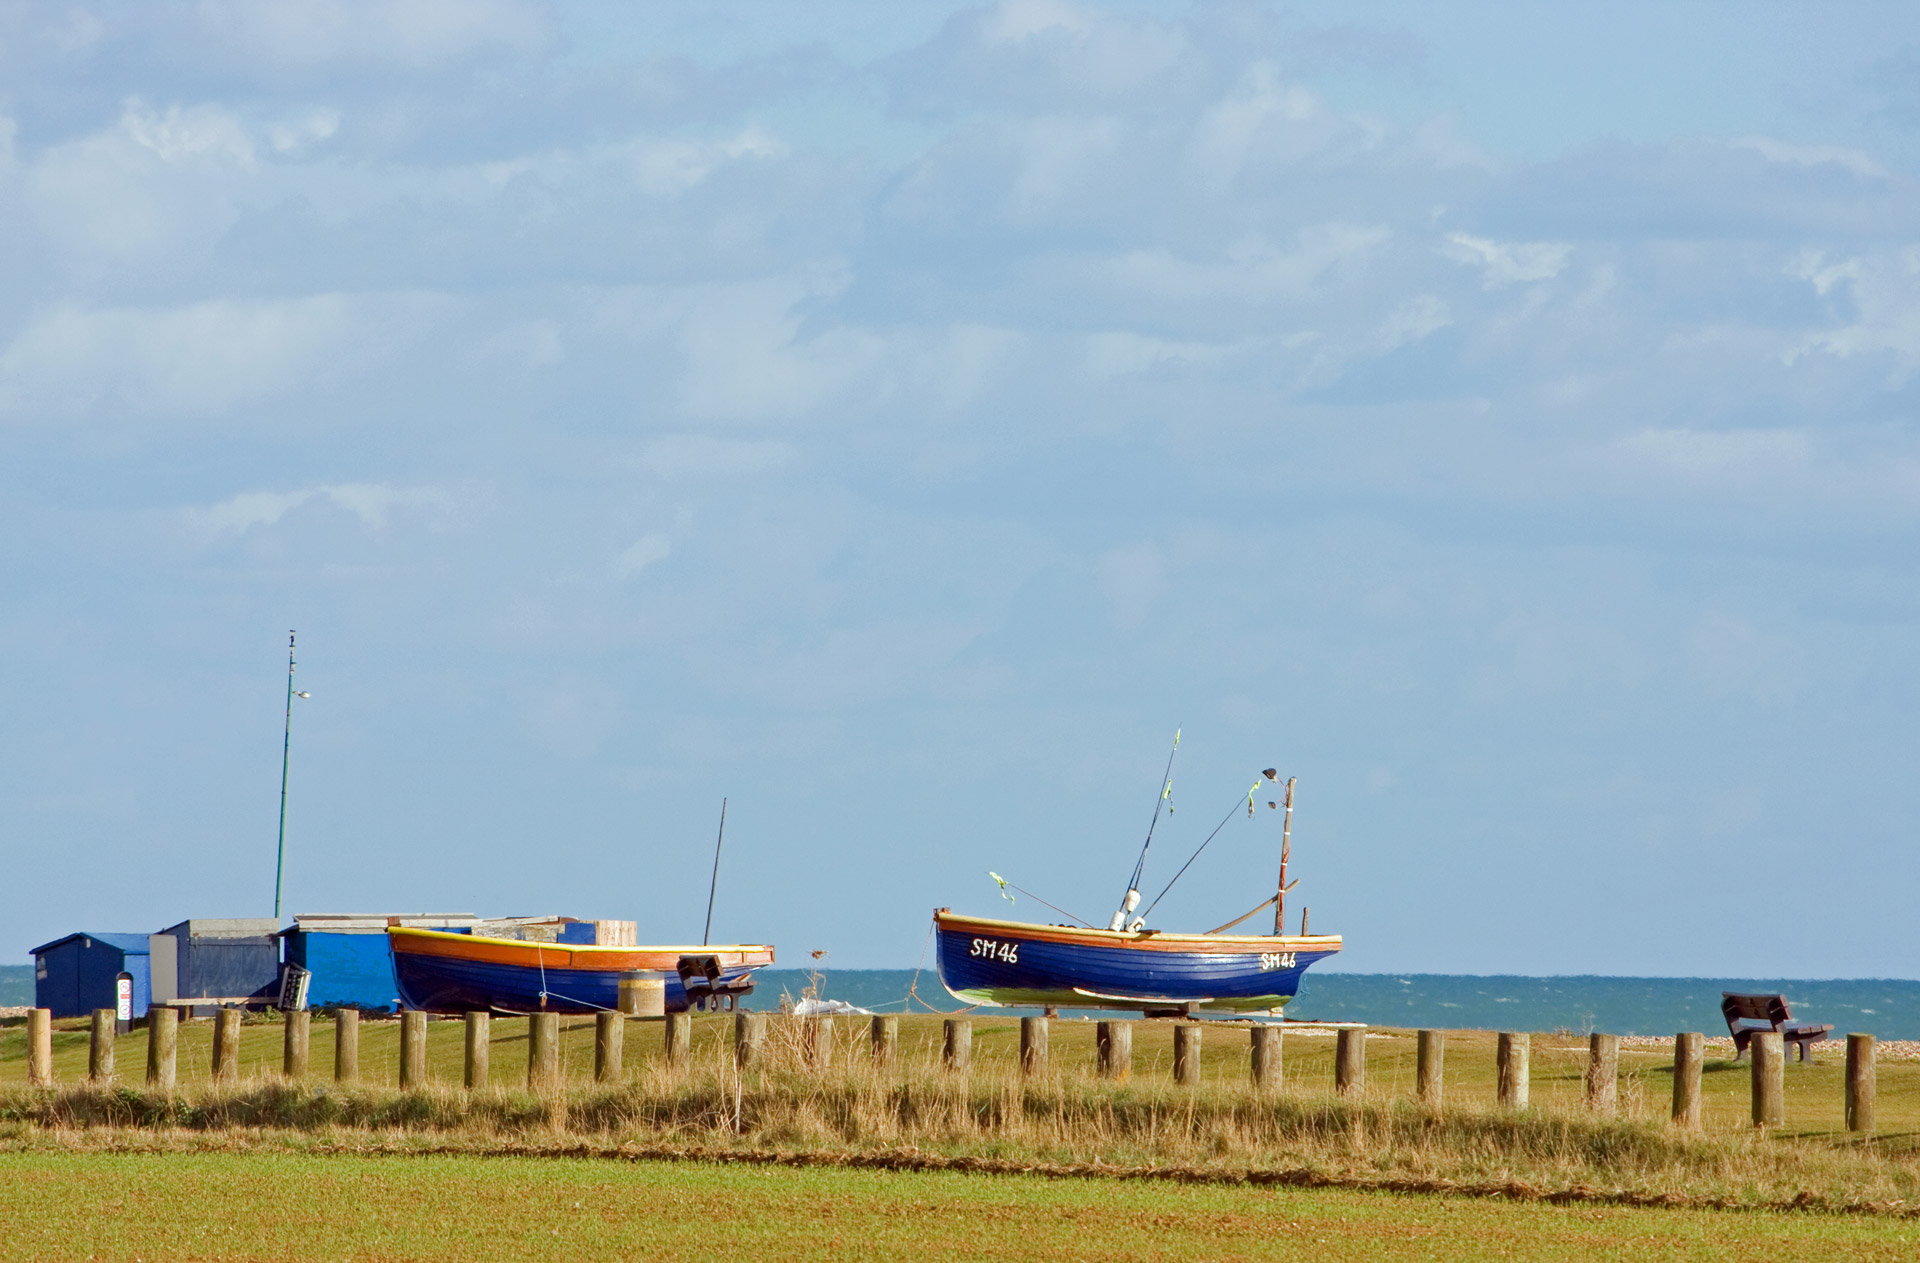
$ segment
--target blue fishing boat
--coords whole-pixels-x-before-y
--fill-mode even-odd
[[[1340,935],[1308,935],[1303,911],[1298,935],[1283,931],[1288,878],[1294,778],[1285,781],[1279,882],[1272,895],[1243,916],[1205,933],[1168,932],[1146,926],[1153,907],[1240,809],[1240,800],[1142,913],[1138,886],[1155,828],[1172,792],[1171,754],[1162,792],[1125,896],[1105,929],[1086,922],[1043,924],[959,915],[944,907],[934,910],[936,960],[942,983],[953,996],[969,1004],[1136,1010],[1151,1016],[1279,1013],[1298,992],[1304,970],[1342,950]],[[1274,909],[1272,935],[1226,934],[1270,906]],[[1249,817],[1255,814],[1255,796],[1263,782],[1278,783],[1276,770],[1267,768],[1243,800]],[[1012,884],[990,873],[1004,890]]]
[[[400,996],[406,1008],[438,1013],[481,1011],[515,1015],[538,1011],[580,1013],[618,1009],[621,977],[662,977],[667,1012],[730,1008],[753,989],[752,972],[774,963],[774,949],[771,945],[603,946],[492,937],[440,930],[392,927],[388,933]]]

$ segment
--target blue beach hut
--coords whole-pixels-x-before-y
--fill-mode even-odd
[[[306,1000],[308,1008],[352,1008],[371,1012],[392,1011],[401,1007],[386,930],[390,926],[471,931],[481,920],[473,914],[421,914],[392,916],[373,914],[296,914],[293,927],[282,931],[286,963],[310,971]]]
[[[145,1017],[150,1004],[151,990],[149,936],[144,934],[77,932],[32,949],[35,965],[35,1006],[51,1010],[54,1017],[84,1016],[99,1008],[115,1008],[117,976],[123,971],[131,975],[133,986],[133,1018]]]

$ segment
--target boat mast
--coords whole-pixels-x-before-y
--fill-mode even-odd
[[[1284,935],[1284,897],[1288,887],[1287,868],[1290,856],[1290,831],[1294,790],[1296,778],[1290,776],[1286,783],[1284,798],[1283,837],[1278,884],[1275,900],[1274,936]]]
[[[1119,908],[1110,921],[1109,930],[1119,931],[1125,928],[1127,919],[1139,906],[1140,896],[1138,889],[1146,856],[1163,806],[1170,811],[1171,781],[1171,770],[1181,737],[1181,730],[1177,728],[1163,777],[1162,791],[1158,797],[1149,829]]]
[[[710,891],[705,928],[703,932],[702,946],[708,945],[710,938],[711,922],[717,885],[717,877],[721,851],[724,838],[724,827],[728,800],[724,797],[720,818],[712,876],[710,882]]]

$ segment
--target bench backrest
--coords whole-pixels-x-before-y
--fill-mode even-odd
[[[1730,1030],[1738,1030],[1743,1022],[1761,1022],[1776,1030],[1791,1021],[1791,1013],[1783,995],[1758,995],[1723,993],[1722,1011]]]

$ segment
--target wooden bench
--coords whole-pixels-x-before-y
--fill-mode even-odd
[[[1723,993],[1722,1011],[1735,1045],[1737,1060],[1744,1055],[1754,1033],[1772,1031],[1782,1035],[1784,1044],[1798,1047],[1800,1061],[1808,1061],[1810,1044],[1828,1039],[1833,1026],[1794,1022],[1785,998],[1781,995]]]

